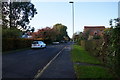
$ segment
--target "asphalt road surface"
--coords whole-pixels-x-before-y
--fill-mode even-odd
[[[73,64],[70,57],[71,46],[69,45],[67,45],[55,60],[53,61],[52,62],[44,71],[38,79],[47,78],[56,78],[54,79],[59,78],[57,79],[62,78],[62,79],[66,78],[72,80],[70,79],[75,80],[76,76],[74,72]]]
[[[42,70],[46,65],[51,60],[64,48],[66,48],[66,46],[70,46],[70,44],[68,43],[65,44],[53,45],[46,46],[48,47],[44,49],[31,49],[17,52],[8,54],[2,56],[2,76],[3,80],[5,78],[31,78],[31,79],[35,78],[36,74],[38,74],[38,71]],[[59,57],[55,59],[45,71],[41,77],[44,78],[50,78],[45,76],[48,74],[50,74],[51,70],[53,69],[51,68],[57,67],[61,64],[57,64],[56,63],[60,62],[58,63],[62,62],[63,64],[67,64],[71,66],[70,70],[73,70],[71,71],[70,71],[72,75],[74,75],[73,67],[71,62],[68,61],[68,63],[63,62],[63,60],[67,60],[64,58],[67,58],[69,60],[67,57],[63,57],[61,54],[66,53],[64,54],[68,53],[67,54],[69,53],[69,49],[67,53],[66,51],[68,50],[63,50],[60,55]],[[47,70],[49,73],[45,74],[46,72]],[[55,75],[59,77],[58,75],[61,75],[59,74],[57,75]],[[68,77],[71,76],[70,74]],[[52,72],[55,73],[55,71]],[[75,76],[71,77],[73,78]],[[60,68],[63,69],[64,69],[64,68]],[[52,77],[54,78],[53,75]],[[56,65],[55,67],[55,63]],[[63,66],[65,67],[65,65]],[[40,79],[40,76],[39,77]]]

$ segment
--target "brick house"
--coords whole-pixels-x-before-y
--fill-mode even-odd
[[[93,35],[94,37],[95,35],[98,36],[103,36],[103,32],[105,28],[105,26],[84,26],[84,30],[83,33],[85,36],[86,32],[89,36],[88,35],[88,40],[93,39]]]

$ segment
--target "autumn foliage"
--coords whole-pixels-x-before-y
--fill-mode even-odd
[[[61,24],[57,24],[52,27],[54,28],[49,27],[41,28],[43,29],[38,29],[38,31],[33,33],[32,32],[32,37],[36,40],[40,39],[41,40],[50,42],[57,41],[65,40],[69,40],[69,37],[66,30],[67,28],[67,27]]]

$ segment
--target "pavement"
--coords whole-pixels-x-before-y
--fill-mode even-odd
[[[39,79],[46,78],[56,78],[54,79],[59,78],[66,78],[75,80],[76,78],[75,72],[74,69],[73,64],[70,57],[70,53],[71,49],[70,45],[67,45],[61,53],[49,66],[43,73],[39,78]]]

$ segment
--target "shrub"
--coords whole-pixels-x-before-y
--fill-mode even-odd
[[[101,45],[103,41],[104,40],[98,39],[100,40],[82,40],[81,42],[81,46],[82,46],[93,55],[96,56],[100,56],[100,52],[99,54],[101,46]]]
[[[114,19],[115,21],[115,25],[114,27],[111,23],[111,28],[105,29],[103,37],[103,41],[102,39],[100,40],[101,39],[95,40],[81,41],[81,45],[88,51],[92,54],[94,55],[98,55],[103,62],[109,67],[119,76],[120,76],[120,68],[119,70],[120,66],[120,18]]]
[[[22,34],[22,32],[18,29],[14,28],[10,29],[12,28],[5,28],[7,29],[2,29],[2,38],[20,38]]]
[[[8,51],[19,49],[30,47],[33,40],[31,39],[27,39],[15,38],[17,39],[13,38],[3,38],[2,41],[2,50],[3,52]]]
[[[115,28],[111,28],[111,31],[110,29],[108,34],[107,34],[109,37],[109,39],[107,39],[108,41],[107,40],[108,44],[108,66],[112,66],[110,67],[116,72],[119,77],[120,75],[119,71],[120,72],[119,66],[120,68],[120,26],[116,26]]]
[[[101,39],[101,36],[97,35],[95,35],[94,34],[93,39]]]

